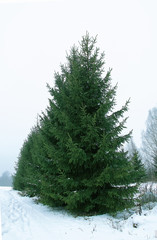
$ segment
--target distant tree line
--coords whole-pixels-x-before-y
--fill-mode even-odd
[[[0,178],[0,186],[12,186],[12,180],[13,182],[12,175],[7,171],[5,171]]]
[[[155,107],[149,111],[146,123],[146,129],[143,131],[142,136],[142,146],[141,150],[142,156],[146,166],[147,176],[148,180],[155,181],[157,181],[157,108]]]
[[[132,142],[132,148],[130,152],[124,149],[124,145],[131,140],[131,132],[123,134],[127,118],[124,116],[128,110],[129,100],[119,109],[115,111],[116,101],[116,93],[117,85],[112,87],[111,80],[111,70],[104,72],[104,53],[100,53],[99,48],[96,47],[96,38],[90,37],[88,32],[82,39],[78,47],[72,47],[69,55],[67,55],[67,65],[61,65],[61,73],[54,73],[55,83],[54,88],[48,86],[50,95],[49,104],[46,110],[41,116],[36,126],[32,128],[20,151],[13,183],[15,189],[22,191],[29,196],[37,196],[42,203],[57,207],[63,207],[74,213],[81,214],[93,214],[114,212],[134,205],[134,195],[137,191],[138,185],[144,178],[145,174],[145,169],[138,151]]]

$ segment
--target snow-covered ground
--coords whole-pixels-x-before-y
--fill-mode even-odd
[[[1,222],[2,236],[2,240],[37,240],[41,239],[50,240],[104,240],[108,239],[111,240],[140,240],[157,239],[157,204],[154,204],[154,207],[151,211],[146,208],[142,212],[141,216],[135,213],[127,219],[124,213],[120,218],[116,217],[114,218],[106,214],[105,215],[90,217],[74,217],[64,212],[54,211],[47,207],[40,204],[35,204],[32,199],[20,196],[17,191],[12,190],[12,188],[0,187]]]

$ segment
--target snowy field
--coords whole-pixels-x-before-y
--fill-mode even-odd
[[[105,215],[90,217],[74,217],[63,212],[53,211],[47,207],[40,204],[35,204],[32,199],[20,196],[17,191],[12,190],[12,188],[0,187],[1,222],[2,236],[2,240],[37,240],[41,239],[50,240],[117,240],[140,240],[157,239],[157,204],[150,210],[147,208],[144,209],[141,216],[135,213],[127,219],[125,214],[118,218],[118,216],[114,218],[106,214]]]

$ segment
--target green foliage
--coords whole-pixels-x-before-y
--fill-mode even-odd
[[[27,139],[24,143],[21,149],[20,155],[19,156],[17,165],[16,170],[16,174],[14,175],[13,182],[14,189],[21,190],[19,191],[24,191],[27,195],[32,196],[38,195],[40,190],[40,181],[41,171],[40,167],[41,149],[42,144],[39,132],[37,128],[33,128]]]
[[[134,140],[131,140],[129,148],[130,148],[128,152],[129,152],[129,160],[131,164],[134,174],[134,182],[139,183],[144,182],[142,181],[146,180],[146,170],[144,164],[142,163],[142,159],[139,152],[136,147],[133,141]]]
[[[40,125],[35,133],[34,138],[30,137],[24,145],[22,149],[17,168],[14,185],[17,189],[24,190],[28,187],[33,190],[33,194],[37,194],[41,201],[52,206],[63,206],[72,212],[80,214],[91,214],[113,212],[129,207],[133,205],[133,196],[138,187],[132,185],[134,178],[134,172],[128,159],[127,154],[123,149],[124,143],[129,140],[131,133],[123,134],[126,120],[124,116],[128,109],[129,100],[120,110],[114,110],[116,103],[115,99],[117,86],[112,87],[111,82],[111,69],[106,74],[104,71],[104,54],[99,54],[99,49],[95,47],[96,42],[96,38],[89,38],[88,32],[83,38],[78,48],[74,46],[67,57],[67,65],[61,65],[61,73],[55,73],[55,88],[48,86],[51,97],[45,114],[41,114]],[[28,180],[25,179],[29,176]]]
[[[131,161],[135,174],[135,182],[143,182],[146,177],[146,173],[145,168],[139,155],[138,151],[135,151],[133,154],[132,159],[131,157]]]

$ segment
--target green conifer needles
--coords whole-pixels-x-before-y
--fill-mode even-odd
[[[115,99],[117,86],[112,87],[111,82],[111,69],[105,75],[104,68],[104,54],[100,54],[96,44],[96,38],[91,38],[88,33],[82,38],[79,48],[73,47],[67,57],[67,64],[61,66],[61,73],[55,73],[55,88],[48,87],[51,97],[46,112],[41,118],[39,129],[43,144],[39,152],[40,156],[38,163],[40,166],[41,176],[39,198],[44,202],[52,206],[64,206],[72,212],[80,214],[90,214],[112,212],[126,208],[133,204],[133,196],[136,191],[136,185],[130,185],[134,181],[132,166],[129,161],[126,153],[123,149],[124,143],[130,139],[130,133],[123,135],[126,120],[124,115],[128,109],[128,101],[120,110],[114,111],[116,103]],[[20,155],[19,162],[23,157]]]

